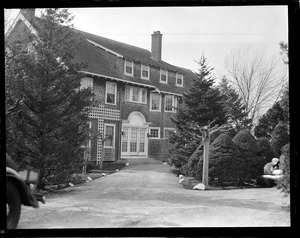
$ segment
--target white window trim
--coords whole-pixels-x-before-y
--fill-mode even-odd
[[[149,139],[161,139],[160,134],[160,127],[149,127]],[[158,137],[151,137],[151,129],[158,129]]]
[[[183,74],[180,74],[176,73],[176,83],[175,81],[176,84],[174,85],[181,87],[183,87],[183,78]],[[182,83],[182,84],[178,84],[177,81],[177,77],[178,79],[180,76]],[[179,77],[178,77],[178,76],[179,76]]]
[[[171,130],[175,131],[176,129],[177,128],[169,127],[164,127],[163,136],[164,139],[166,139],[166,130]]]
[[[179,106],[178,105],[178,100],[176,96],[172,95],[165,95],[164,104],[164,111],[168,113],[175,113],[176,111],[175,107]],[[172,98],[172,111],[167,111],[166,108],[166,96],[171,96]]]
[[[135,75],[134,74],[134,62],[132,61],[126,60],[125,58],[124,63],[124,75],[131,76]],[[126,63],[128,62],[132,63],[132,73],[131,74],[126,72]]]
[[[157,93],[150,93],[150,111],[155,112],[161,112],[161,94]],[[159,96],[159,109],[157,110],[153,110],[152,107],[152,95],[154,94],[158,94]]]
[[[115,148],[115,129],[116,125],[114,124],[109,123],[105,123],[104,126],[104,136],[106,136],[106,126],[112,126],[113,128],[113,135],[112,142],[112,146],[109,146],[105,145],[105,140],[104,143],[104,148]]]
[[[137,103],[142,104],[147,104],[147,89],[141,88],[142,87],[130,86],[126,86],[126,88],[129,88],[129,94],[129,98],[128,95],[125,95],[125,98],[127,102]],[[138,88],[140,90],[139,93],[139,101],[134,101],[132,100],[133,88]],[[142,102],[142,91],[145,90],[146,92],[146,98],[145,102]],[[125,89],[125,93],[127,93],[128,91],[127,89]]]
[[[117,99],[117,84],[116,83],[108,82],[107,80],[105,90],[105,104],[112,105],[116,105]],[[108,84],[112,84],[115,85],[115,103],[111,103],[107,102],[107,90],[108,92],[107,87]]]
[[[168,84],[168,70],[164,70],[160,69],[160,83],[167,84]],[[166,73],[166,81],[164,82],[165,81],[161,81],[162,71],[165,71]]]
[[[141,79],[144,79],[149,80],[150,78],[150,66],[142,64],[141,65]],[[144,70],[144,71],[148,71],[148,77],[143,76],[142,72],[143,74],[143,72],[143,68]],[[146,67],[146,70],[145,69]]]

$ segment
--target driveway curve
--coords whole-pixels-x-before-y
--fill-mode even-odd
[[[271,188],[224,190],[210,190],[200,191],[184,189],[178,182],[178,178],[170,172],[171,166],[159,163],[155,164],[142,164],[129,166],[117,172],[81,185],[66,189],[64,193],[51,195],[46,200],[46,205],[42,204],[38,210],[30,207],[22,207],[22,213],[18,228],[23,229],[32,228],[36,229],[45,228],[86,228],[163,227],[230,227],[273,226],[290,226],[289,197],[283,197],[282,193],[276,188]]]

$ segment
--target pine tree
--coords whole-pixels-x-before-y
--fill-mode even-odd
[[[83,76],[77,72],[85,65],[74,61],[75,49],[81,44],[73,34],[71,22],[73,18],[66,9],[46,9],[40,19],[36,19],[35,23],[38,27],[38,36],[31,35],[27,38],[17,42],[10,42],[6,57],[6,89],[7,95],[6,106],[8,107],[18,99],[22,99],[15,113],[7,117],[7,150],[22,167],[29,166],[40,170],[40,188],[49,183],[59,182],[65,179],[82,164],[83,156],[80,148],[83,144],[87,135],[86,129],[87,115],[85,108],[90,104],[91,91],[87,89],[80,89],[80,80]],[[30,41],[29,45],[25,44]]]
[[[287,118],[286,113],[283,109],[280,104],[280,102],[276,102],[258,121],[258,125],[254,128],[254,133],[257,138],[265,138],[270,139],[274,130],[276,126],[279,122],[287,122]]]
[[[177,112],[172,120],[176,129],[176,133],[173,133],[170,137],[170,142],[175,145],[170,151],[170,157],[169,161],[177,167],[184,165],[200,143],[201,139],[201,132],[197,129],[216,119],[215,123],[220,125],[225,123],[227,119],[225,111],[222,102],[225,98],[220,94],[219,89],[213,86],[215,79],[212,74],[213,68],[209,67],[206,57],[203,54],[198,62],[200,67],[198,73],[196,73],[197,77],[194,81],[190,90],[183,94],[183,102],[178,108]]]
[[[248,114],[245,109],[246,109],[242,102],[242,100],[236,90],[231,87],[228,83],[228,79],[224,76],[221,80],[220,84],[219,85],[219,89],[221,93],[224,97],[223,104],[223,106],[226,112],[226,116],[228,117],[228,122],[232,124],[236,131],[240,131],[240,130],[249,128],[251,127],[250,122],[252,121],[248,118]]]

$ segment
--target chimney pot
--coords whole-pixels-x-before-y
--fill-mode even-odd
[[[159,30],[155,31],[154,31],[152,35],[152,42],[151,53],[151,57],[155,60],[159,61],[161,60],[162,50],[162,35]]]

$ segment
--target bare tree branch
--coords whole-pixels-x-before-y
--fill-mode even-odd
[[[231,52],[226,59],[226,67],[228,74],[228,80],[238,92],[242,99],[245,109],[248,114],[252,124],[253,125],[260,110],[268,106],[270,107],[275,100],[277,100],[287,79],[286,71],[286,67],[278,57],[274,57],[266,58],[264,52],[250,51],[250,49],[239,48]]]

